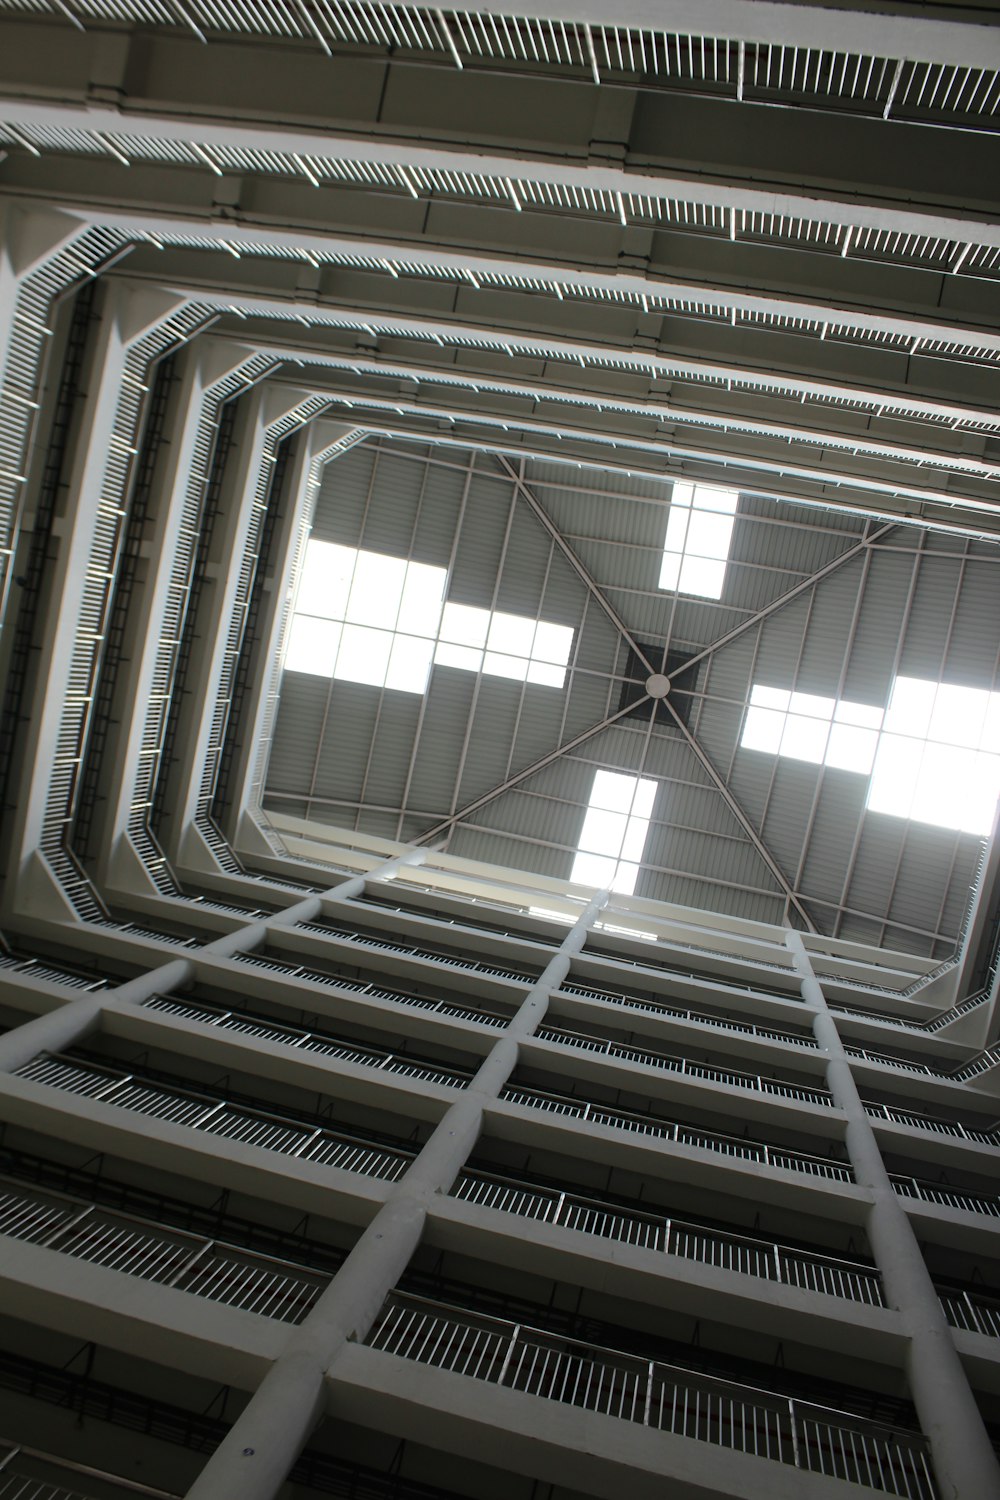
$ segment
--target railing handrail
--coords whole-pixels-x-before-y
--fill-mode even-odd
[[[665,1002],[627,994],[596,989],[565,980],[558,993],[598,1000],[611,1004],[657,1012],[703,1023],[743,1034],[751,1034],[766,1039],[779,1040],[817,1049],[818,1044],[812,1036],[802,1036],[777,1028],[763,1028],[752,1022],[717,1016],[695,1008],[675,1006]]]
[[[788,1245],[781,1241],[761,1239],[735,1230],[724,1229],[679,1218],[672,1214],[653,1212],[647,1209],[635,1208],[615,1202],[603,1202],[572,1191],[564,1191],[525,1180],[484,1172],[477,1168],[462,1168],[458,1181],[467,1178],[490,1182],[558,1200],[563,1197],[566,1201],[608,1214],[617,1214],[657,1224],[669,1224],[674,1227],[768,1251],[779,1250],[787,1255],[851,1271],[877,1280],[880,1274],[876,1265]]]
[[[739,1137],[723,1132],[690,1125],[658,1116],[646,1116],[583,1099],[512,1082],[505,1086],[499,1097],[501,1101],[507,1100],[512,1092],[571,1105],[578,1114],[589,1119],[593,1119],[592,1111],[600,1111],[613,1119],[632,1120],[647,1128],[651,1125],[664,1127],[658,1134],[666,1136],[671,1132],[686,1131],[743,1148],[754,1147],[764,1152],[765,1164],[769,1163],[771,1154],[812,1163],[822,1167],[826,1175],[840,1176],[842,1180],[854,1181],[853,1170],[847,1163],[780,1146],[773,1146],[750,1137]]]
[[[5,1456],[5,1463],[22,1455],[35,1461],[47,1463],[55,1467],[64,1469],[69,1473],[87,1477],[143,1497],[147,1500],[182,1500],[176,1491],[169,1492],[63,1457],[45,1452],[7,1438],[0,1438],[0,1449],[10,1449]]]
[[[698,1077],[713,1073],[731,1085],[761,1092],[786,1092],[797,1095],[806,1102],[824,1102],[833,1105],[833,1097],[830,1090],[797,1084],[783,1079],[769,1079],[763,1075],[710,1063],[695,1062],[681,1055],[664,1052],[610,1039],[592,1036],[588,1033],[555,1026],[543,1025],[536,1030],[535,1037],[539,1040],[578,1046],[587,1044],[590,1050],[598,1052],[628,1054],[653,1066],[658,1066]]]
[[[409,1305],[424,1310],[426,1316],[452,1321],[472,1327],[486,1325],[498,1331],[525,1336],[544,1344],[551,1343],[578,1351],[586,1357],[606,1355],[616,1362],[633,1364],[645,1370],[652,1367],[671,1376],[730,1392],[762,1398],[764,1403],[772,1402],[786,1411],[789,1399],[816,1417],[834,1417],[846,1423],[894,1434],[903,1432],[917,1440],[922,1440],[921,1432],[898,1427],[837,1408],[795,1397],[791,1398],[764,1388],[719,1376],[707,1375],[687,1367],[580,1340],[530,1325],[466,1309],[459,1305],[440,1302],[414,1294],[392,1291],[383,1306]]]

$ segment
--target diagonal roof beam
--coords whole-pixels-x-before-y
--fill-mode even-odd
[[[651,664],[626,625],[582,561],[564,538],[531,489],[505,455],[497,454],[500,466],[512,481],[518,493],[532,511],[540,523],[586,586],[593,598],[641,662],[650,676],[659,670]]]
[[[895,528],[896,523],[887,523],[871,533],[766,605],[689,659],[680,667],[666,675],[673,677],[699,663],[759,624],[791,602],[802,593],[813,587],[854,558],[864,553],[877,541]]]
[[[741,827],[780,888],[788,903],[798,914],[805,925],[806,930],[814,933],[816,928],[785,875],[756,830],[741,805],[704,750],[696,740],[668,697],[661,700],[701,766]]]
[[[550,751],[527,767],[509,777],[486,793],[440,821],[411,841],[416,844],[423,845],[447,832],[472,813],[518,785],[562,756],[567,754],[632,712],[636,707],[647,700],[644,696],[589,727],[574,738]]]

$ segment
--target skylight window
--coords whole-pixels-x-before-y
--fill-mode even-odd
[[[539,685],[562,688],[573,642],[572,627],[444,601],[447,569],[310,539],[298,585],[284,663],[288,670],[419,694],[425,693],[432,663],[490,674]]]
[[[753,688],[741,740],[741,746],[871,776],[866,806],[869,810],[981,836],[990,833],[1000,790],[1000,694],[899,676],[894,682],[888,709],[757,685]]]
[[[572,881],[627,894],[633,893],[644,848],[656,790],[656,781],[605,771],[596,771],[590,799],[570,877]]]
[[[737,491],[701,484],[675,483],[672,490],[659,584],[661,589],[716,599],[721,598],[739,495]]]

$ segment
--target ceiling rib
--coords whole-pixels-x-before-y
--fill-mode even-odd
[[[416,844],[425,846],[431,841],[449,832],[455,825],[480,808],[502,795],[564,755],[569,753],[632,712],[638,705],[646,701],[646,695],[592,725],[570,741],[560,745],[514,775],[509,777],[486,793],[440,821],[411,841]]]
[[[522,476],[505,455],[497,454],[500,466],[513,483],[518,494],[525,502],[583,582],[596,602],[651,675],[657,670],[650,662],[622,619],[586,567],[552,521]]]

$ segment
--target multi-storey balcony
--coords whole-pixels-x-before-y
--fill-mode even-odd
[[[914,1500],[930,1500],[935,1491],[924,1441],[915,1428],[892,1424],[777,1389],[635,1353],[596,1338],[579,1339],[530,1323],[492,1317],[465,1305],[395,1294],[390,1297],[368,1339],[369,1348],[543,1401],[561,1402],[623,1423],[634,1424],[879,1489]],[[430,1380],[425,1399],[433,1400],[436,1385]]]
[[[398,954],[463,969],[469,973],[529,983],[536,980],[552,954],[544,944],[529,945],[517,939],[498,942],[495,936],[483,931],[478,938],[474,931],[465,931],[460,935],[437,923],[416,919],[396,922],[391,928],[353,922],[350,915],[339,916],[299,923],[297,930],[329,936],[339,944],[370,950],[386,956]]]
[[[438,926],[456,929],[463,934],[488,933],[496,937],[551,948],[558,947],[565,930],[544,932],[539,921],[532,927],[529,907],[511,907],[508,912],[492,903],[443,896],[439,893],[423,907],[414,902],[404,903],[397,898],[375,894],[370,890],[352,901],[348,909],[355,915],[355,908],[369,909],[402,917],[428,919]],[[526,918],[524,923],[511,922],[510,918],[516,914]]]
[[[718,1003],[714,1006],[707,1003],[691,1006],[639,988],[619,989],[582,983],[574,976],[562,984],[557,994],[559,1010],[567,1014],[586,1014],[588,1010],[578,1007],[574,1010],[564,997],[586,1001],[694,1024],[779,1043],[814,1048],[818,1045],[808,1028],[795,1024],[762,1025],[744,1018],[744,1014],[735,1006],[729,1011]],[[777,1010],[783,1021],[789,1014],[786,1007]]]

